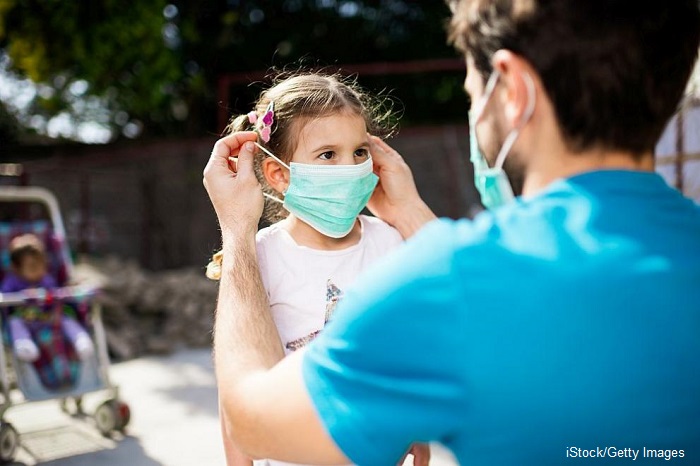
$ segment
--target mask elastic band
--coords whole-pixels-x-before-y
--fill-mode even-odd
[[[289,170],[291,168],[268,150],[261,145],[256,142],[254,144],[260,149],[279,163]],[[267,193],[263,192],[263,196],[271,200],[284,205],[284,201],[278,198]]]
[[[266,198],[281,204],[284,204],[284,201],[272,195],[262,192],[263,196],[266,197]]]
[[[269,156],[276,160],[276,161],[289,170],[290,170],[290,167],[280,159],[271,152],[261,145],[259,143],[255,142],[254,144],[265,153]]]
[[[483,97],[481,98],[479,103],[473,113],[474,117],[474,122],[475,126],[481,117],[485,107],[490,99],[493,92],[500,76],[500,72],[498,70],[494,70],[488,80],[484,89]]]
[[[528,103],[520,123],[507,137],[496,159],[495,168],[500,169],[503,165],[506,157],[519,136],[521,130],[530,119],[534,113],[536,97],[536,92],[534,83],[531,76],[527,73],[523,73],[528,95]]]

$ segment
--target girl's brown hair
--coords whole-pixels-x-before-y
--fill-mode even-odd
[[[354,114],[362,117],[370,134],[385,138],[394,134],[397,128],[397,116],[393,109],[393,101],[386,95],[373,96],[361,89],[354,78],[322,72],[280,73],[273,80],[273,85],[262,92],[253,109],[259,119],[264,114],[270,102],[274,102],[274,121],[269,142],[264,143],[260,138],[258,142],[284,162],[289,163],[298,143],[298,135],[305,124],[310,120],[342,113]],[[264,222],[273,223],[286,217],[287,213],[278,202],[266,200],[262,218]],[[247,114],[234,117],[226,128],[224,135],[253,129]],[[262,173],[262,162],[265,157],[264,152],[258,151],[255,158],[255,173],[265,192],[273,196],[278,195],[266,181]],[[222,254],[218,251],[207,268],[207,277],[214,279],[219,279]]]

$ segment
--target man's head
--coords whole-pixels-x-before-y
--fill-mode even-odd
[[[450,33],[451,40],[467,57],[469,75],[466,86],[474,99],[478,98],[485,82],[496,66],[511,94],[523,100],[518,74],[532,73],[542,94],[537,96],[537,104],[550,104],[563,145],[572,153],[596,150],[623,152],[640,158],[651,153],[667,122],[677,107],[697,56],[700,43],[700,8],[697,0],[676,0],[669,2],[631,0],[463,0],[451,2],[454,10]],[[483,119],[495,118],[488,126],[494,129],[490,139],[497,140],[510,130],[517,118],[509,119],[508,107],[498,112],[485,111]],[[513,107],[510,112],[521,113],[523,105]],[[492,157],[493,148],[484,147],[485,152]],[[514,62],[516,69],[504,69]]]
[[[25,234],[16,237],[11,241],[9,246],[11,263],[14,271],[18,276],[31,283],[38,283],[47,274],[47,263],[44,246],[40,240],[34,234]]]

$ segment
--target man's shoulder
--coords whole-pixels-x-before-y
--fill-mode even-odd
[[[468,219],[455,220],[446,218],[441,218],[429,222],[413,236],[406,241],[387,261],[383,263],[378,275],[395,277],[402,283],[402,287],[418,288],[430,282],[449,281],[453,279],[455,274],[455,260],[459,259],[465,249],[477,248],[482,247],[484,242],[488,240],[488,226]],[[472,260],[478,260],[478,254],[471,254]]]
[[[417,249],[426,250],[426,255],[445,258],[463,249],[480,247],[492,240],[495,231],[501,229],[489,212],[472,219],[463,219],[455,220],[447,218],[440,218],[429,223],[425,226],[408,241]]]

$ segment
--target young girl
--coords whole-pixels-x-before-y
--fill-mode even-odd
[[[390,133],[392,115],[355,86],[334,76],[315,74],[301,74],[280,81],[262,94],[253,112],[235,118],[227,129],[230,133],[254,129],[259,134],[256,172],[268,199],[262,216],[273,224],[259,231],[256,237],[257,252],[262,280],[268,295],[272,314],[286,354],[302,348],[316,337],[331,317],[344,291],[367,266],[402,242],[402,238],[396,230],[379,219],[359,214],[369,200],[378,180],[373,172],[368,135]],[[227,448],[228,466],[249,466],[254,463],[233,449]],[[210,278],[219,279],[222,253],[216,253],[206,272]],[[287,464],[263,459],[254,464],[267,466]]]

